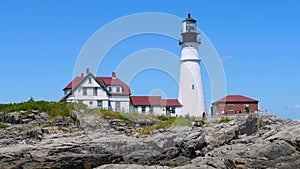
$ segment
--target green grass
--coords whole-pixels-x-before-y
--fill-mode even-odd
[[[124,113],[114,111],[108,110],[103,110],[105,109],[101,110],[100,111],[101,115],[106,119],[117,119],[124,120],[128,120],[128,119],[124,114]]]
[[[179,117],[180,118],[171,117],[166,120],[164,117],[162,122],[162,120],[156,122],[155,124],[151,125],[147,126],[149,125],[142,126],[142,129],[139,131],[137,132],[140,134],[148,134],[153,130],[164,129],[169,128],[175,126],[192,126],[192,121],[188,120],[190,119]],[[157,117],[160,118],[160,116]]]
[[[0,130],[2,128],[6,128],[10,126],[7,125],[2,123],[0,123]]]
[[[173,126],[192,126],[192,120],[187,118],[180,117],[176,118],[175,117],[157,116],[153,114],[126,113],[107,110],[91,109],[87,109],[85,105],[81,104],[70,103],[64,102],[55,102],[39,101],[35,101],[31,98],[29,101],[18,103],[4,104],[0,104],[0,112],[8,113],[11,112],[24,110],[22,111],[27,111],[27,113],[31,113],[31,110],[37,110],[48,113],[51,118],[59,116],[70,116],[74,110],[84,110],[88,115],[93,113],[100,114],[103,118],[108,119],[118,119],[129,122],[128,124],[133,125],[134,121],[141,120],[151,120],[155,124],[142,126],[142,129],[138,133],[142,134],[146,134],[153,130],[172,127]],[[0,124],[0,128],[4,128],[8,126]]]
[[[110,110],[99,110],[95,109],[90,111],[95,111],[101,114],[103,118],[108,119],[118,119],[126,121],[133,125],[133,122],[137,120],[150,120],[154,122],[154,124],[150,125],[145,125],[141,127],[143,128],[137,132],[140,134],[148,134],[153,130],[169,128],[173,126],[192,126],[192,121],[189,119],[181,117],[176,118],[174,117],[159,116],[152,114],[127,113],[119,112],[118,112]]]
[[[100,112],[99,109],[93,109],[96,111],[99,111],[101,115],[106,119],[114,119],[127,120],[131,121],[140,120],[157,120],[159,116],[157,116],[153,114],[149,114],[131,113],[119,112],[105,109],[101,109]]]
[[[70,116],[72,112],[74,109],[74,104],[65,102],[55,102],[39,101],[35,101],[31,98],[30,100],[26,102],[16,103],[4,104],[0,104],[0,111],[6,113],[24,110],[22,111],[27,111],[27,113],[31,113],[31,110],[37,110],[42,111],[48,113],[50,117],[63,116]]]
[[[231,120],[227,117],[221,117],[220,121],[219,119],[218,121],[219,125],[221,123],[227,123]]]

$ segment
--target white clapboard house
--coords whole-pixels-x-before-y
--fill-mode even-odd
[[[96,77],[87,69],[86,75],[82,74],[76,77],[63,89],[64,95],[60,101],[73,102],[78,103],[82,103],[86,104],[88,108],[110,109],[112,110],[125,112],[146,113],[152,113],[160,115],[167,115],[174,116],[179,115],[182,106],[177,99],[162,99],[161,96],[131,96],[131,92],[130,87],[117,77],[115,72],[112,73],[112,77]]]

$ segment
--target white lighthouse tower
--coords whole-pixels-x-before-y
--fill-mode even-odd
[[[182,38],[179,44],[181,47],[181,60],[180,58],[181,64],[180,71],[179,94],[179,101],[183,106],[180,115],[184,116],[186,115],[198,117],[202,115],[203,112],[206,112],[204,93],[202,84],[202,80],[200,67],[199,46],[201,43],[198,37],[199,32],[196,26],[196,20],[192,19],[190,13],[189,13],[187,18],[182,21],[182,30],[181,34]]]

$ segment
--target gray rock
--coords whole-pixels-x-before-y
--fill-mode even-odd
[[[123,134],[129,132],[135,128],[124,120],[116,120],[111,124],[96,114],[87,114],[83,113],[70,118],[61,117],[52,121],[49,119],[44,121],[40,112],[40,120],[35,119],[30,122],[23,124],[11,124],[7,129],[0,129],[0,163],[3,168],[103,168],[169,168],[164,166],[176,167],[176,169],[193,168],[269,168],[297,168],[300,164],[300,122],[288,120],[279,119],[274,116],[267,115],[251,115],[234,120],[227,124],[222,124],[210,123],[209,127],[200,128],[184,127],[173,127],[162,131],[158,130],[150,135],[146,135],[135,137]],[[14,112],[9,115],[9,119],[14,119],[11,121],[30,119],[22,114],[15,118]],[[117,132],[115,128],[123,127],[125,131]],[[76,121],[81,125],[82,131],[74,124]],[[138,124],[136,121],[130,124]],[[112,128],[111,125],[116,127]]]
[[[32,113],[37,114],[41,111],[39,110],[31,110]]]
[[[13,113],[9,113],[5,115],[4,114],[3,121],[3,122],[7,123],[18,124],[20,123],[20,115],[22,115],[18,112],[11,112]]]
[[[205,146],[206,148],[206,143],[204,130],[200,129],[196,130],[193,130],[188,133],[178,145],[178,146],[181,150],[184,157],[185,156],[191,158],[197,157],[196,156],[196,152],[194,151],[201,151]]]
[[[43,120],[48,120],[49,116],[48,113],[42,112],[41,111],[40,116]]]
[[[157,166],[149,166],[145,165],[129,164],[107,164],[109,165],[104,165],[94,168],[95,169],[169,169],[169,167]]]
[[[133,152],[123,157],[123,159],[124,163],[129,164],[138,164],[147,165],[151,165],[159,163],[159,161],[162,157],[162,154],[160,152],[153,150],[138,150]]]

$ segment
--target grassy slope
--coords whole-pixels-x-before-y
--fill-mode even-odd
[[[138,132],[141,134],[146,134],[153,130],[172,127],[173,126],[191,126],[192,122],[190,119],[181,117],[176,118],[174,117],[157,116],[153,114],[145,114],[129,113],[117,112],[109,110],[98,110],[100,109],[89,110],[83,105],[69,103],[63,102],[58,102],[36,101],[32,99],[26,102],[6,104],[0,104],[0,112],[8,113],[11,112],[24,110],[22,111],[27,111],[27,113],[31,113],[31,110],[37,110],[42,111],[48,113],[50,117],[65,116],[70,116],[76,105],[76,109],[83,109],[87,112],[101,113],[99,114],[106,119],[116,119],[125,120],[133,123],[134,121],[141,120],[150,120],[154,122],[154,123],[150,125],[146,125],[142,126],[142,129]],[[4,128],[5,126],[0,126]]]
[[[41,111],[46,112],[48,113],[50,117],[63,116],[70,116],[71,113],[74,108],[74,105],[70,103],[62,102],[55,102],[39,101],[35,101],[32,99],[30,99],[30,100],[26,102],[16,103],[4,104],[0,104],[0,112],[8,113],[10,112],[19,111],[24,110],[22,111],[27,111],[27,113],[31,113],[31,110],[37,110]]]

